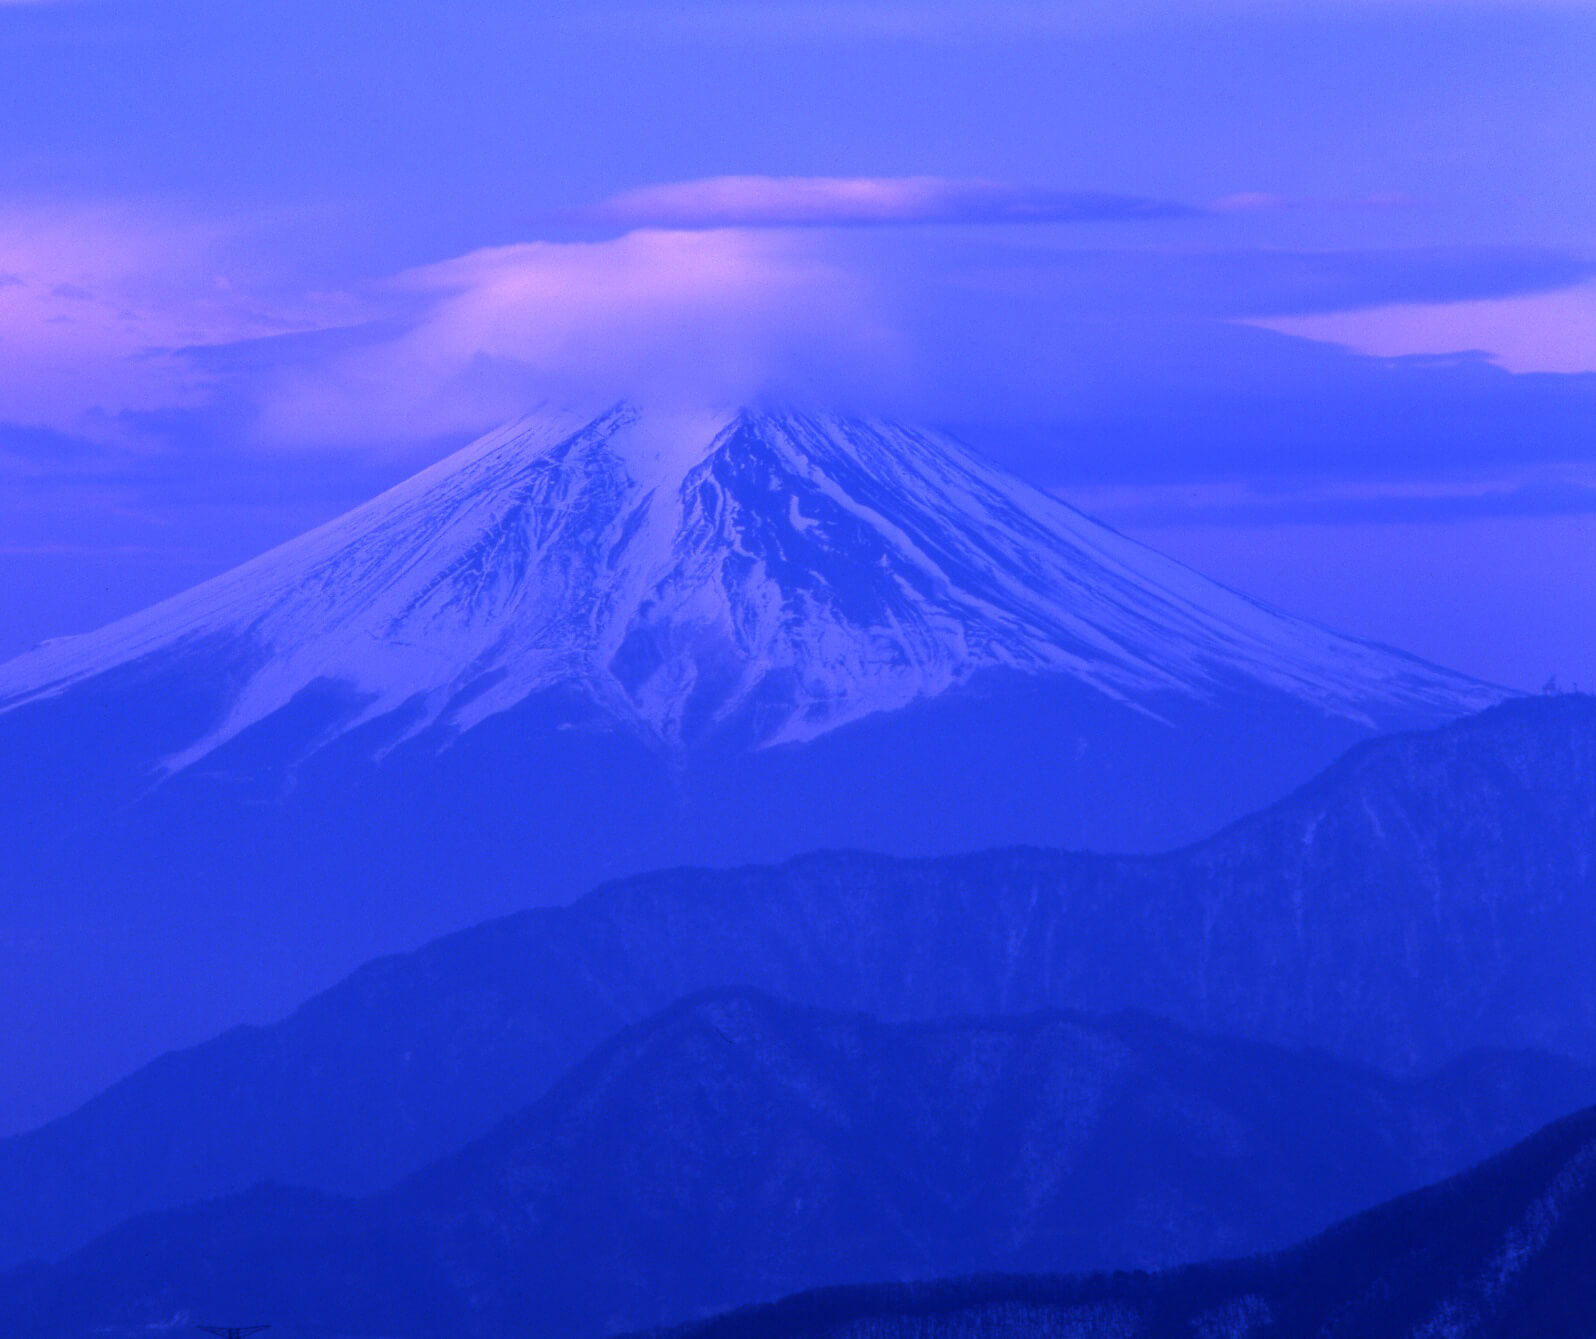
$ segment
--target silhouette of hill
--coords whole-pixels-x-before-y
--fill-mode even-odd
[[[1454,1170],[1523,1132],[1524,1117],[1596,1095],[1596,1074],[1547,1057],[1475,1054],[1420,1082],[1403,1083],[1326,1055],[1198,1036],[1141,1014],[1097,1021],[1069,1015],[890,1023],[785,1004],[755,992],[698,995],[609,1040],[533,1106],[392,1190],[356,1201],[273,1187],[131,1221],[60,1264],[0,1279],[0,1332],[71,1337],[139,1335],[175,1317],[246,1313],[274,1318],[279,1334],[487,1339],[526,1333],[578,1337],[684,1318],[818,1284],[991,1271],[1152,1266],[1283,1245],[1347,1213]]]
[[[278,1181],[348,1194],[372,1191],[456,1149],[533,1100],[605,1037],[697,990],[750,983],[801,1003],[904,1019],[1064,1008],[1099,1014],[1139,1008],[1203,1031],[1327,1052],[1402,1073],[1425,1072],[1472,1048],[1533,1049],[1591,1062],[1596,1054],[1596,700],[1561,697],[1515,701],[1442,729],[1370,741],[1286,800],[1192,847],[1160,857],[1111,857],[1020,849],[917,862],[854,854],[815,855],[774,867],[674,871],[607,884],[569,907],[527,911],[371,964],[270,1027],[240,1029],[145,1067],[68,1117],[0,1144],[0,1259],[61,1254],[132,1214]]]
[[[1596,1331],[1596,1112],[1589,1109],[1539,1132],[1515,1148],[1457,1177],[1364,1213],[1291,1250],[1272,1256],[1138,1275],[996,1277],[826,1289],[654,1334],[660,1339],[957,1339],[1044,1335],[1060,1339],[1299,1339],[1431,1339],[1589,1339]]]

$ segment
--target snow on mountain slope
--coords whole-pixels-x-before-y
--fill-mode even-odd
[[[1163,694],[1203,699],[1253,683],[1367,726],[1405,715],[1457,715],[1497,700],[1501,692],[1376,645],[1344,637],[1250,600],[1126,538],[979,458],[946,436],[889,422],[752,411],[661,414],[622,404],[590,421],[542,415],[504,427],[350,513],[192,590],[94,633],[50,642],[0,666],[0,711],[56,693],[143,657],[211,654],[221,645],[249,668],[221,723],[169,763],[180,767],[271,714],[312,683],[331,681],[352,687],[357,701],[339,731],[404,707],[411,732],[435,724],[460,732],[544,689],[575,687],[619,720],[673,745],[734,719],[750,722],[760,743],[803,741],[859,718],[943,693],[990,669],[1068,676],[1120,701],[1153,709]]]

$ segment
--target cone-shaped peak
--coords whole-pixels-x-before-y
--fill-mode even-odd
[[[676,744],[735,719],[764,743],[805,740],[850,721],[957,688],[985,670],[1069,676],[1112,697],[1153,708],[1163,694],[1200,698],[1252,682],[1359,721],[1472,710],[1500,694],[1391,650],[1340,636],[1247,599],[1116,533],[990,464],[943,434],[884,421],[750,409],[664,413],[621,404],[590,420],[542,414],[499,429],[357,509],[216,579],[95,633],[47,644],[0,667],[0,708],[50,694],[142,657],[228,654],[242,681],[221,724],[184,755],[194,757],[285,705],[309,685],[333,681],[354,690],[347,727],[405,707],[412,731],[436,724],[461,731],[546,689],[577,690],[615,719]]]

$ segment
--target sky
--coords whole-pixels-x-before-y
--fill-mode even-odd
[[[542,2],[538,0],[0,0],[0,655],[128,613],[326,519],[508,417],[551,403],[775,401],[934,422],[1145,542],[1291,610],[1518,688],[1596,683],[1596,24],[1587,0],[985,0]]]

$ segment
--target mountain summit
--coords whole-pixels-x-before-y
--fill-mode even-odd
[[[803,743],[840,726],[966,685],[987,670],[1068,678],[1107,698],[1155,713],[1161,698],[1207,701],[1251,683],[1362,725],[1461,714],[1497,699],[1495,691],[1388,649],[1337,635],[1246,598],[1136,543],[984,461],[946,435],[883,421],[749,411],[659,415],[621,404],[589,422],[549,415],[500,429],[356,510],[225,575],[94,634],[51,642],[0,667],[0,709],[30,702],[141,659],[226,664],[232,687],[217,717],[169,761],[177,766],[204,755],[321,683],[349,690],[330,736],[399,712],[385,746],[435,725],[454,735],[547,690],[575,690],[611,718],[673,747],[731,727],[748,744]]]

